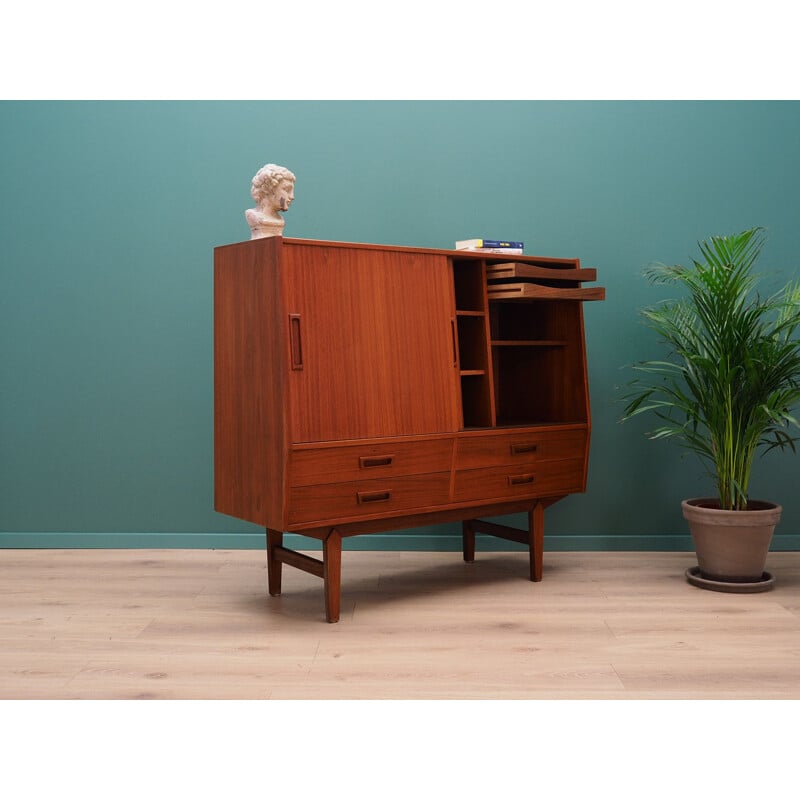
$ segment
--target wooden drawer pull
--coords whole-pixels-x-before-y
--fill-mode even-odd
[[[301,330],[301,316],[298,314],[289,314],[289,321],[290,344],[291,360],[291,366],[292,370],[303,370],[303,364]]]
[[[532,474],[525,474],[527,475],[508,476],[508,480],[509,486],[513,486],[529,484],[533,483],[536,477]]]
[[[393,463],[394,455],[385,455],[387,456],[367,457],[359,457],[359,464],[360,468],[367,468],[384,466],[388,466]]]
[[[529,453],[533,453],[537,451],[538,445],[534,443],[528,443],[524,444],[511,444],[511,455],[520,455]]]
[[[357,499],[359,504],[381,502],[383,502],[391,500],[391,491],[375,491],[371,492],[357,492]]]

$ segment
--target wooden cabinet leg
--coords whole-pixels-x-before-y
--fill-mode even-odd
[[[474,562],[475,558],[475,532],[472,526],[472,520],[464,520],[462,524],[463,556],[465,562],[470,563]]]
[[[341,535],[333,528],[323,542],[323,575],[327,621],[331,623],[338,621],[340,616],[341,574],[341,560],[342,544]]]
[[[543,552],[544,528],[544,507],[541,503],[537,503],[535,507],[528,513],[530,564],[530,580],[537,582],[542,580]]]
[[[275,556],[275,547],[282,547],[283,539],[283,533],[278,531],[266,528],[267,544],[268,587],[270,596],[279,596],[281,592],[282,564]]]

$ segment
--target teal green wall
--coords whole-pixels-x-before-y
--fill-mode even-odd
[[[800,102],[319,102],[0,102],[0,546],[262,546],[261,529],[212,511],[212,247],[250,237],[243,218],[252,174],[267,160],[287,166],[297,174],[296,200],[287,216],[287,236],[447,248],[455,239],[486,234],[524,239],[528,253],[578,258],[597,269],[608,300],[585,307],[594,427],[588,493],[568,498],[547,512],[548,547],[664,549],[689,547],[678,500],[711,491],[701,467],[671,445],[645,440],[646,421],[619,425],[618,386],[629,379],[623,365],[657,353],[637,318],[637,308],[661,296],[639,277],[649,261],[684,262],[700,238],[763,224],[770,234],[762,264],[784,280],[800,268]],[[762,463],[752,493],[785,504],[776,548],[800,546],[797,456],[777,454]],[[455,547],[456,525],[364,538],[361,547]]]

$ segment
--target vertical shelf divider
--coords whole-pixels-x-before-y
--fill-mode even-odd
[[[497,423],[497,416],[494,383],[493,354],[491,343],[491,332],[488,299],[488,284],[486,270],[486,261],[480,261],[480,281],[482,296],[482,305],[484,312],[484,334],[486,345],[486,364],[487,386],[490,414],[490,427],[496,427]]]
[[[496,423],[496,415],[492,374],[490,332],[489,328],[488,301],[485,260],[479,259],[460,259],[454,256],[452,263],[458,346],[458,354],[463,428],[494,427]]]

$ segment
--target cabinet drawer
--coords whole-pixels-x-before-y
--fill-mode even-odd
[[[458,471],[455,476],[454,501],[501,499],[528,496],[534,497],[583,491],[583,458],[561,460],[538,464],[513,467],[508,466]]]
[[[540,461],[583,458],[585,450],[586,434],[585,430],[568,430],[566,431],[518,432],[487,436],[464,436],[457,439],[456,462],[456,469],[470,469],[503,465],[533,464]]]
[[[333,483],[311,486],[293,487],[290,492],[289,524],[330,520],[355,519],[360,517],[389,515],[396,510],[418,508],[446,504],[449,500],[450,472],[437,473],[341,483]]]
[[[296,450],[291,453],[290,486],[300,486],[426,473],[433,473],[450,469],[452,454],[453,440],[449,438],[374,444],[367,442],[354,445]]]

